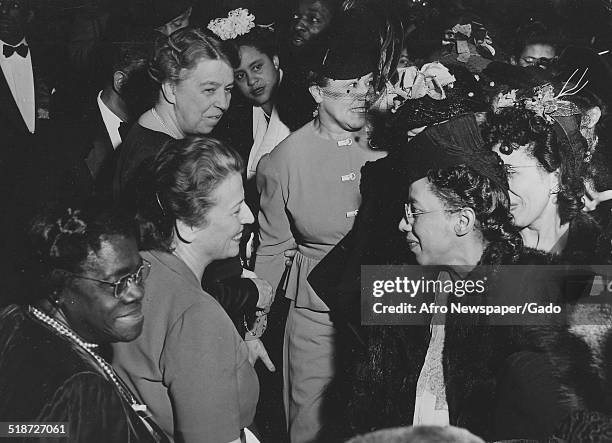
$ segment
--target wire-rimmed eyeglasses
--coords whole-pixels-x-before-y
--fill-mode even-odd
[[[440,212],[449,212],[451,213],[460,211],[460,209],[445,209],[426,211],[415,211],[412,207],[411,203],[404,203],[405,217],[407,221],[414,220],[419,216],[426,214]]]
[[[127,290],[130,285],[134,284],[141,287],[149,274],[151,267],[151,263],[142,258],[142,262],[136,272],[128,274],[118,279],[117,281],[113,282],[89,277],[63,270],[64,273],[72,275],[73,277],[96,282],[103,284],[109,285],[113,287],[113,294],[115,298],[119,299],[123,293]]]

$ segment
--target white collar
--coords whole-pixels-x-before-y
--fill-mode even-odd
[[[97,97],[97,102],[104,124],[109,135],[114,149],[121,143],[121,139],[118,130],[120,125],[122,121],[103,101],[101,97],[102,91],[100,91]]]
[[[0,50],[5,45],[13,47],[17,47],[23,44],[27,45],[27,41],[25,37],[22,40],[15,45],[11,45],[7,43],[0,39]],[[0,51],[0,59],[5,60],[9,60],[9,59],[5,57],[3,51]],[[29,50],[27,55],[24,59],[30,56]]]
[[[27,41],[25,36],[21,41],[14,45],[11,45],[7,43],[0,39],[0,43],[3,45],[9,45],[7,46],[17,47],[22,44],[26,44],[27,46]]]

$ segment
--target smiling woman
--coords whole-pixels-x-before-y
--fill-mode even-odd
[[[335,42],[312,78],[310,92],[318,105],[317,117],[290,135],[259,162],[256,179],[261,203],[259,218],[261,244],[257,252],[255,272],[276,288],[285,269],[285,250],[298,247],[289,275],[286,295],[291,301],[285,332],[284,371],[285,408],[291,441],[314,441],[326,418],[321,414],[325,389],[334,374],[335,330],[329,316],[329,308],[306,281],[308,274],[353,226],[360,202],[359,184],[361,166],[385,155],[371,149],[363,128],[366,122],[366,100],[377,59],[377,31],[366,17],[355,14],[346,16]],[[356,29],[360,30],[363,38],[353,39]]]
[[[234,81],[233,70],[239,63],[235,48],[229,43],[220,40],[210,32],[189,28],[185,28],[175,32],[160,43],[151,64],[150,75],[160,86],[157,102],[153,108],[143,114],[132,128],[122,146],[117,163],[113,187],[116,196],[120,195],[126,188],[140,166],[145,160],[153,158],[165,143],[171,139],[180,139],[190,135],[205,135],[210,133],[217,124],[229,106]]]
[[[115,346],[114,364],[119,372],[149,405],[151,413],[169,437],[181,442],[237,442],[244,430],[253,420],[259,387],[256,374],[248,359],[247,347],[221,306],[211,295],[203,291],[200,283],[205,269],[212,261],[235,256],[238,252],[241,235],[245,225],[254,222],[253,216],[245,203],[241,176],[243,164],[236,152],[214,139],[189,137],[168,143],[156,157],[148,180],[140,186],[136,217],[140,228],[140,245],[145,250],[142,256],[152,264],[152,274],[146,286],[148,296],[144,305],[145,321],[142,336],[130,344]]]
[[[104,358],[106,344],[133,340],[140,335],[143,327],[142,301],[144,281],[148,275],[150,264],[139,255],[136,243],[134,223],[108,209],[106,204],[94,200],[86,206],[59,209],[42,215],[35,220],[31,227],[32,262],[28,269],[28,281],[33,287],[24,299],[25,306],[11,306],[0,313],[0,419],[18,421],[68,422],[67,428],[71,441],[166,441],[163,434],[151,419],[143,417],[147,407],[140,403]]]
[[[561,255],[570,244],[566,252],[583,250],[594,242],[583,238],[597,239],[598,229],[590,216],[582,213],[584,189],[583,181],[586,174],[586,165],[584,161],[587,151],[586,141],[580,133],[580,111],[576,108],[572,116],[553,116],[552,122],[521,105],[492,115],[485,129],[485,135],[492,150],[499,153],[506,166],[510,191],[511,210],[515,224],[520,230],[526,246]],[[579,255],[585,257],[592,256],[593,252],[581,251]],[[592,263],[600,263],[598,259],[591,257]]]

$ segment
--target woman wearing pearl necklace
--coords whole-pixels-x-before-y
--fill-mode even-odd
[[[0,312],[0,415],[1,421],[28,422],[66,422],[66,425],[51,429],[72,441],[118,441],[168,441],[148,415],[147,408],[129,390],[107,361],[108,344],[119,341],[131,341],[141,334],[143,322],[141,303],[144,294],[143,285],[151,265],[140,257],[136,243],[133,222],[123,219],[97,200],[77,208],[58,208],[38,217],[32,224],[30,232],[32,243],[32,264],[28,268],[31,286],[24,291],[23,304],[9,306]]]

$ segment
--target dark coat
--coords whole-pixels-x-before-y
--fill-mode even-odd
[[[93,358],[75,344],[55,333],[36,320],[25,309],[13,305],[0,312],[0,418],[5,421],[66,422],[66,432],[70,434],[70,441],[91,442],[132,441],[150,442],[154,441],[136,414]]]
[[[594,276],[587,271],[564,288],[562,301],[570,304],[573,313],[564,324],[530,329],[519,351],[507,357],[498,374],[498,395],[495,422],[499,433],[517,438],[546,438],[552,435],[567,441],[610,441],[612,437],[612,313],[606,299],[610,294],[603,294],[603,300],[589,297]],[[610,243],[597,224],[588,215],[580,215],[571,222],[567,245],[560,256],[547,255],[547,260],[552,264],[587,265],[605,265],[610,263]],[[588,312],[588,325],[575,313]],[[603,303],[602,307],[587,302]]]
[[[423,326],[351,326],[358,329],[363,346],[352,340],[340,346],[339,371],[328,392],[328,413],[341,410],[344,416],[322,432],[325,441],[341,441],[349,436],[382,428],[412,425],[417,381],[426,356],[430,338],[429,324],[425,321]],[[483,318],[475,317],[469,321],[455,320],[455,316],[447,316],[443,357],[443,366],[450,423],[465,428],[486,439],[495,437],[494,416],[496,395],[496,376],[505,358],[520,349],[522,339],[512,327],[486,327]],[[513,273],[486,275],[488,279],[487,292],[480,301],[502,288],[510,293],[525,280]],[[545,263],[545,256],[535,251],[529,251],[524,253],[517,263],[525,265]],[[485,275],[474,274],[467,278],[480,279]],[[490,265],[486,260],[480,265]],[[451,295],[448,302],[455,301]]]
[[[411,425],[413,416],[417,381],[427,352],[430,336],[428,326],[386,326],[360,327],[360,298],[359,269],[361,264],[397,263],[394,250],[388,255],[385,263],[384,249],[371,244],[368,234],[380,228],[391,229],[391,224],[397,229],[395,220],[389,221],[390,209],[381,208],[393,198],[396,206],[403,190],[395,189],[391,196],[380,191],[381,184],[391,187],[398,177],[390,175],[377,177],[376,187],[368,186],[367,179],[362,179],[362,192],[365,187],[364,200],[354,230],[333,250],[309,276],[309,283],[324,295],[340,333],[338,363],[339,373],[328,390],[327,413],[332,415],[342,410],[342,416],[323,429],[323,441],[338,441],[356,434],[388,427]],[[544,404],[551,405],[546,414],[540,413],[540,421],[522,422],[520,427],[506,426],[508,412],[504,398],[497,391],[505,386],[504,373],[510,359],[525,351],[543,355],[540,345],[545,336],[557,337],[568,328],[500,327],[486,327],[481,319],[474,319],[475,326],[455,321],[452,316],[447,318],[443,364],[451,425],[461,426],[486,439],[522,437],[543,437],[551,434],[568,410],[557,396],[557,390],[550,388]],[[527,265],[564,264],[594,264],[607,263],[610,248],[600,247],[601,230],[589,217],[580,215],[571,223],[567,246],[560,257],[525,248],[518,261],[497,258],[496,262]],[[560,281],[532,283],[528,275],[499,274],[490,276],[489,294],[522,294],[525,300],[574,301],[584,295],[593,279],[589,274],[571,287]],[[382,170],[385,159],[366,166],[372,171]],[[545,368],[540,371],[554,387],[556,378]],[[390,245],[391,236],[379,231],[378,238]],[[492,264],[485,258],[490,255],[485,253],[482,265]],[[381,220],[380,210],[386,214],[387,220]]]

